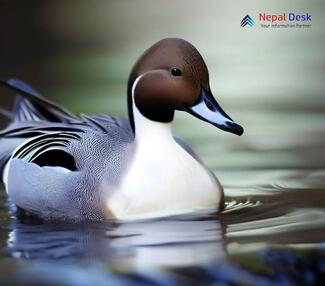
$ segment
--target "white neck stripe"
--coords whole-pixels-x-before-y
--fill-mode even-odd
[[[139,76],[138,76],[133,83],[131,91],[132,98],[132,102],[134,99],[134,95],[136,86],[143,75],[143,74]]]

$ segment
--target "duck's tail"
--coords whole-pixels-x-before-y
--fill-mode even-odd
[[[35,121],[45,121],[54,122],[69,123],[77,120],[78,117],[56,104],[44,98],[40,94],[27,84],[19,80],[15,79],[11,79],[7,81],[8,82],[0,80],[0,85],[7,88],[12,91],[16,93],[16,99],[13,110],[9,111],[2,109],[0,111],[1,114],[7,117],[11,120],[16,122]]]

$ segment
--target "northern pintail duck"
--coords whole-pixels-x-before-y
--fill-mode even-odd
[[[44,219],[85,220],[118,219],[138,219],[164,216],[209,209],[217,210],[223,201],[223,189],[217,178],[198,158],[185,142],[173,136],[171,127],[176,109],[184,111],[223,130],[239,135],[243,134],[243,128],[237,124],[222,110],[210,91],[208,70],[200,53],[187,41],[175,38],[167,38],[158,42],[144,52],[133,68],[128,81],[128,119],[114,117],[103,115],[75,115],[45,98],[25,83],[12,79],[0,84],[18,93],[13,112],[1,111],[13,120],[0,134],[0,163],[3,181],[10,199],[20,209],[26,213],[36,215]]]

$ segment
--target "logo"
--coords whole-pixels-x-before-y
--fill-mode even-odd
[[[248,26],[253,27],[254,27],[255,23],[253,19],[248,15],[246,15],[242,20],[240,24],[241,27],[244,27],[248,25]]]
[[[266,12],[260,12],[254,16],[253,14],[254,18],[247,14],[240,22],[240,27],[244,28],[245,27],[251,28],[253,27],[265,29],[294,28],[300,29],[301,28],[312,28],[312,14],[309,12],[302,13],[288,12],[282,12],[274,14],[270,14]]]

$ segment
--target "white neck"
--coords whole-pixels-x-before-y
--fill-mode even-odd
[[[132,88],[132,106],[135,128],[135,139],[137,142],[141,142],[144,140],[148,140],[149,137],[152,140],[161,140],[164,138],[173,139],[171,126],[171,122],[166,123],[154,121],[147,118],[141,114],[135,103],[134,95],[135,89],[138,83],[142,76],[141,74],[134,82]]]

